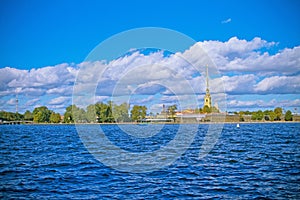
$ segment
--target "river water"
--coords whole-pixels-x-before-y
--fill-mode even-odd
[[[216,144],[212,150],[206,157],[198,159],[201,144],[208,128],[207,124],[200,125],[193,142],[182,156],[177,159],[171,164],[155,171],[144,173],[123,172],[107,166],[98,161],[85,147],[78,134],[74,125],[0,125],[0,199],[143,199],[216,199],[220,198],[229,199],[300,199],[300,123],[262,123],[260,124],[240,124],[240,129],[234,124],[226,124]],[[106,130],[107,136],[114,144],[127,151],[139,152],[154,151],[169,143],[175,136],[178,125],[167,125],[157,134],[149,138],[144,138],[137,140],[132,140],[132,136],[118,133],[117,125],[101,125],[102,129]],[[139,125],[122,125],[129,129],[134,129]],[[85,125],[88,133],[90,125]],[[130,137],[131,139],[120,139],[123,137]],[[183,125],[188,129],[189,125]]]

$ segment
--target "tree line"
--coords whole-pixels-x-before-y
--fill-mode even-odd
[[[80,108],[75,105],[71,105],[67,107],[65,113],[64,112],[63,122],[66,123],[104,123],[125,122],[129,122],[132,120],[129,116],[129,104],[125,103],[123,103],[119,105],[115,104],[111,101],[108,101],[108,103],[104,103],[102,102],[94,104],[87,106],[86,110],[82,108]],[[135,105],[131,111],[131,113],[135,113],[136,108]],[[132,116],[135,117],[135,115]]]
[[[37,123],[57,123],[61,122],[61,116],[60,114],[48,109],[46,106],[42,106],[34,109],[33,112],[32,112],[28,110],[23,114],[10,112],[2,111],[0,111],[0,120],[5,121],[33,121]]]
[[[32,121],[36,123],[113,123],[139,121],[145,118],[147,113],[147,107],[145,106],[134,105],[129,114],[129,104],[125,103],[118,105],[112,102],[111,100],[106,103],[101,102],[89,105],[86,109],[81,108],[75,105],[71,105],[67,107],[63,115],[50,110],[45,106],[36,107],[31,113],[28,109],[24,114],[2,111],[0,111],[0,120],[5,121]]]
[[[28,109],[24,114],[2,111],[0,111],[0,120],[5,121],[32,121],[36,123],[113,123],[132,122],[136,122],[140,121],[146,117],[147,113],[147,106],[134,105],[129,112],[130,107],[128,103],[116,104],[111,101],[106,102],[108,103],[99,102],[99,103],[89,105],[86,109],[81,108],[75,105],[68,106],[62,116],[60,114],[48,109],[46,106],[36,107],[31,113]],[[251,120],[255,121],[259,121],[263,120],[268,121],[279,121],[283,120],[288,121],[292,121],[293,117],[292,113],[289,109],[287,112],[283,113],[283,108],[278,107],[273,110],[269,110],[261,111],[263,110],[253,111],[241,111],[233,113],[239,115],[240,121],[245,121],[246,116],[251,117]],[[168,117],[175,119],[176,115],[177,105],[171,105],[166,110]],[[200,113],[205,112],[209,113],[213,111],[219,111],[215,108],[210,109],[206,108],[195,110],[195,111]],[[153,114],[150,113],[151,117]]]
[[[269,110],[261,111],[263,110],[253,111],[243,111],[235,112],[235,114],[238,114],[240,118],[240,121],[244,121],[245,120],[245,116],[251,116],[251,120],[255,120],[262,121],[260,120],[271,121],[280,121],[284,119],[286,121],[292,121],[293,119],[292,111],[288,110],[284,113],[283,114],[283,109],[279,107],[277,107],[273,110]]]

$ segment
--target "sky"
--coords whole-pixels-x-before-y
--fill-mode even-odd
[[[65,108],[72,103],[73,90],[77,75],[81,68],[89,67],[89,73],[97,74],[100,68],[107,68],[101,80],[97,79],[99,85],[105,85],[105,88],[97,87],[95,95],[96,101],[105,101],[110,99],[111,93],[115,89],[123,91],[116,95],[115,102],[126,100],[125,96],[130,94],[130,104],[146,104],[152,112],[158,112],[163,104],[170,105],[181,100],[188,103],[181,108],[195,108],[194,104],[187,102],[191,97],[183,82],[180,88],[173,88],[173,93],[166,85],[174,85],[182,80],[187,81],[191,89],[197,91],[191,96],[196,97],[200,107],[205,91],[205,74],[197,74],[194,69],[178,58],[182,56],[192,60],[198,52],[197,48],[201,47],[215,64],[220,76],[210,79],[211,91],[216,93],[214,103],[222,104],[218,91],[218,85],[222,84],[224,88],[222,92],[226,97],[226,111],[273,109],[278,106],[298,113],[300,106],[300,2],[296,0],[276,1],[158,1],[76,1],[0,0],[0,110],[16,112],[16,93],[19,100],[18,111],[22,113],[35,107],[43,105],[57,112],[63,113]],[[93,63],[84,62],[89,53],[100,43],[120,32],[143,27],[159,27],[175,30],[188,36],[197,41],[184,51],[167,56],[161,51],[146,53],[138,50],[123,57],[104,63],[100,61]],[[131,73],[137,75],[131,83],[126,82]],[[165,67],[155,67],[156,62]],[[123,74],[122,78],[115,75]],[[104,90],[110,87],[110,91]]]

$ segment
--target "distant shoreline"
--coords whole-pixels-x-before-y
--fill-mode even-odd
[[[8,124],[0,124],[1,125],[156,125],[175,124],[200,124],[198,125],[205,124],[272,124],[291,123],[300,123],[300,121],[249,121],[245,122],[245,121],[243,122],[209,122],[191,123],[175,123],[171,122],[163,123],[137,123],[133,122],[115,123],[32,123]]]

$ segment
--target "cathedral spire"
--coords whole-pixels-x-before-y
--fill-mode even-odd
[[[209,76],[208,71],[208,67],[206,64],[206,93],[204,99],[204,107],[207,106],[209,108],[213,107],[212,106],[210,93],[209,88]]]
[[[206,93],[209,93],[209,80],[208,75],[209,77],[208,72],[208,65],[206,65]]]

